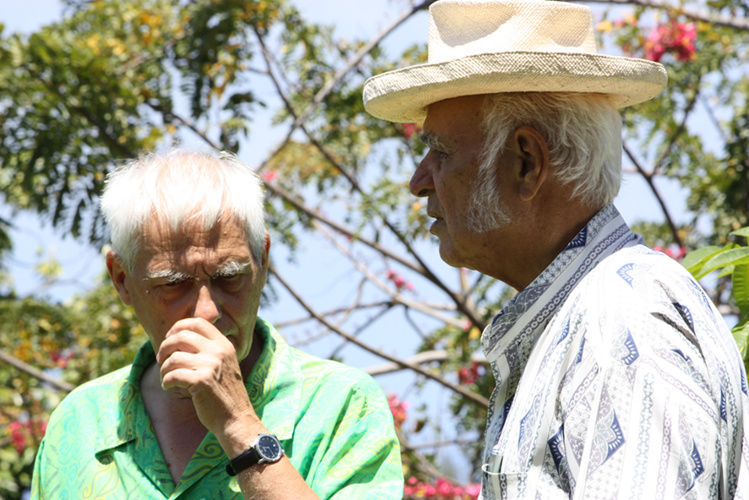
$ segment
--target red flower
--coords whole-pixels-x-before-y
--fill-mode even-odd
[[[684,247],[678,247],[672,246],[665,248],[658,246],[654,246],[653,249],[657,251],[665,254],[673,259],[677,261],[681,261],[685,257],[687,253],[687,249]]]
[[[388,279],[391,280],[398,290],[399,291],[405,289],[410,291],[414,291],[414,285],[411,283],[406,281],[402,276],[390,269],[388,269],[386,273]]]
[[[469,385],[476,382],[480,375],[479,370],[479,363],[474,362],[470,367],[462,367],[458,372],[459,383]]]
[[[406,410],[410,407],[410,403],[405,401],[400,401],[396,394],[391,393],[387,398],[390,409],[393,416],[394,422],[395,427],[399,429],[401,428],[407,417]]]
[[[693,59],[696,52],[696,48],[694,44],[697,32],[695,23],[680,23],[672,19],[668,24],[659,25],[648,35],[643,44],[646,58],[658,62],[666,52],[673,52],[678,61],[687,61]]]
[[[278,176],[278,174],[274,171],[265,171],[267,172],[263,172],[261,176],[264,181],[269,182],[275,180]]]
[[[454,496],[455,492],[455,487],[451,482],[444,478],[441,477],[436,480],[436,493],[441,496],[445,498],[450,498]]]
[[[406,139],[410,140],[413,135],[420,132],[421,128],[418,124],[414,123],[403,123],[403,134]]]

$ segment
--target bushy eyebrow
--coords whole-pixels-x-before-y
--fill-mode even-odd
[[[183,281],[192,279],[195,280],[199,277],[171,269],[165,269],[163,270],[147,272],[144,280],[165,279],[171,282]],[[251,262],[246,262],[230,261],[225,264],[215,272],[209,275],[209,278],[213,279],[221,277],[225,277],[240,274],[245,274],[251,266]]]
[[[153,271],[148,271],[145,276],[144,281],[160,279],[166,279],[169,281],[181,281],[189,279],[194,277],[187,274],[170,269],[163,269],[165,270]]]
[[[245,262],[231,261],[227,263],[214,273],[210,275],[211,278],[222,277],[230,276],[240,274],[245,274],[251,266],[251,262]]]
[[[420,140],[428,147],[435,150],[445,152],[450,152],[451,148],[433,133],[431,132],[420,133]]]

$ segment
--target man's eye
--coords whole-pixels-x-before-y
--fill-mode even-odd
[[[175,289],[185,285],[187,281],[188,280],[182,279],[174,279],[176,280],[171,280],[164,283],[161,286],[168,289]]]
[[[436,155],[437,155],[439,161],[443,161],[448,159],[450,156],[450,154],[446,152],[433,148],[431,148],[431,152],[432,152]]]
[[[237,287],[242,284],[242,279],[244,275],[240,274],[229,274],[225,275],[217,276],[213,282],[222,287],[227,288],[233,288]]]

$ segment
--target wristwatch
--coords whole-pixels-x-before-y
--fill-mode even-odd
[[[249,449],[233,459],[227,464],[226,469],[227,474],[231,476],[235,476],[244,470],[258,463],[272,463],[278,461],[283,456],[284,452],[278,439],[275,435],[261,433]]]

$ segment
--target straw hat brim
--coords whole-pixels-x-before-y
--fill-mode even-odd
[[[426,107],[435,102],[460,96],[509,92],[578,92],[608,94],[617,108],[644,102],[654,97],[666,87],[667,75],[661,64],[646,60],[614,56],[574,53],[510,52],[472,55],[441,63],[418,65],[388,72],[368,79],[365,85],[363,95],[366,110],[375,117],[398,123],[422,123],[426,117]]]

